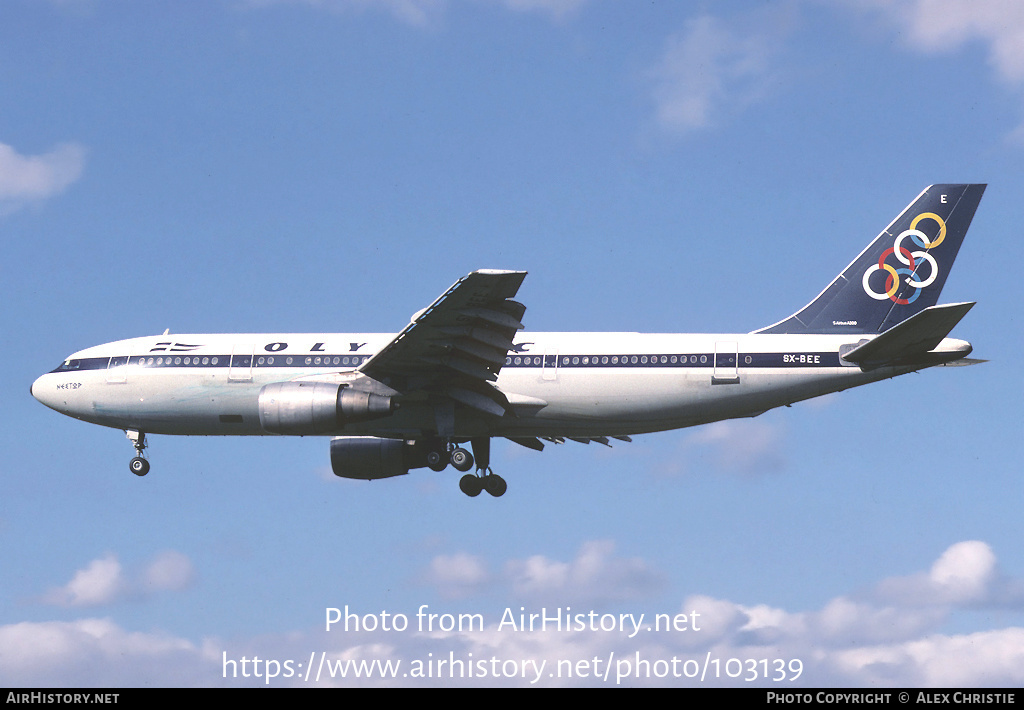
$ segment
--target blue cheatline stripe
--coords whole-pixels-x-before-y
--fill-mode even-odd
[[[195,368],[311,368],[357,367],[370,356],[334,355],[241,355],[174,355],[127,356],[72,359],[63,364],[52,372],[69,372],[104,369],[125,364],[148,368],[186,367]],[[579,354],[543,355],[511,355],[506,358],[505,368],[577,368],[715,368],[715,353],[688,353],[684,354],[655,354],[597,355]],[[740,353],[738,366],[742,368],[773,368],[840,367],[840,360],[837,352],[797,353]],[[732,353],[718,353],[718,367],[735,367]]]
[[[149,355],[131,358],[131,364],[147,367],[222,367],[246,368],[253,367],[259,368],[272,367],[328,367],[343,366],[356,367],[369,358],[369,356],[335,355],[235,355],[227,355],[183,355],[161,356]]]
[[[557,368],[644,368],[715,368],[715,353],[688,353],[684,354],[654,354],[601,355],[561,354],[557,356]],[[838,352],[802,352],[798,353],[739,353],[739,367],[767,368],[789,367],[840,367]],[[556,355],[511,355],[506,358],[505,367],[509,368],[524,367],[556,367]],[[718,367],[731,367],[736,365],[734,353],[718,353]]]
[[[126,364],[139,367],[154,368],[179,367],[222,368],[229,367],[239,368],[259,367],[331,367],[342,366],[357,367],[370,356],[333,355],[261,356],[243,355],[226,355],[175,355],[118,356],[113,358],[106,357],[74,359],[67,361],[52,372],[72,372],[86,370],[106,369]]]

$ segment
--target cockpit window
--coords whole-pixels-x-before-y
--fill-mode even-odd
[[[98,358],[88,358],[80,359],[74,358],[66,360],[52,372],[66,372],[82,370],[105,369],[110,358],[104,357]]]

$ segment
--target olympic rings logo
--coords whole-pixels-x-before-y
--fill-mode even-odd
[[[942,243],[946,235],[946,225],[943,219],[935,213],[925,212],[914,218],[909,228],[896,237],[893,247],[883,252],[878,261],[865,271],[862,281],[865,292],[872,298],[878,300],[888,299],[900,305],[906,305],[914,302],[919,296],[922,290],[934,282],[939,272],[938,263],[927,251]],[[939,229],[936,239],[932,240],[916,227],[924,219],[930,219],[938,223]],[[887,272],[884,293],[875,292],[868,281],[873,273],[880,270]],[[898,292],[901,274],[906,277],[904,281],[915,289],[909,298],[898,298],[894,295]],[[929,264],[930,272],[927,279],[918,280],[916,272],[921,261],[925,261]],[[901,244],[908,236],[921,250],[912,252]],[[894,256],[904,267],[892,266],[885,262],[890,255]]]

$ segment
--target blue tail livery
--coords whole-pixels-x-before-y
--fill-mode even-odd
[[[982,184],[938,184],[927,188],[814,300],[795,314],[775,324],[754,332],[782,334],[878,334],[935,305],[986,187]]]

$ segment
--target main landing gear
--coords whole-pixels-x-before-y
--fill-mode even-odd
[[[473,453],[444,441],[440,441],[427,454],[427,464],[433,471],[443,471],[449,463],[459,472],[468,472],[476,462],[476,473],[467,473],[460,479],[459,486],[461,491],[468,496],[475,497],[485,490],[493,497],[500,497],[507,491],[507,482],[490,469],[489,463],[490,455],[490,439],[485,437],[471,439]]]
[[[144,432],[130,430],[126,430],[126,436],[132,443],[138,455],[131,459],[129,466],[131,472],[138,476],[144,476],[150,471],[150,465],[148,461],[144,456],[144,451],[147,446]]]
[[[476,497],[484,490],[494,497],[500,497],[507,491],[507,484],[504,479],[493,473],[489,467],[486,474],[480,475],[479,471],[475,474],[466,474],[460,479],[459,486],[461,491],[468,496],[472,497]]]
[[[457,471],[466,472],[472,468],[474,461],[473,455],[468,451],[459,447],[453,447],[449,442],[440,442],[429,451],[426,456],[428,467],[437,472],[443,471],[450,463]]]

